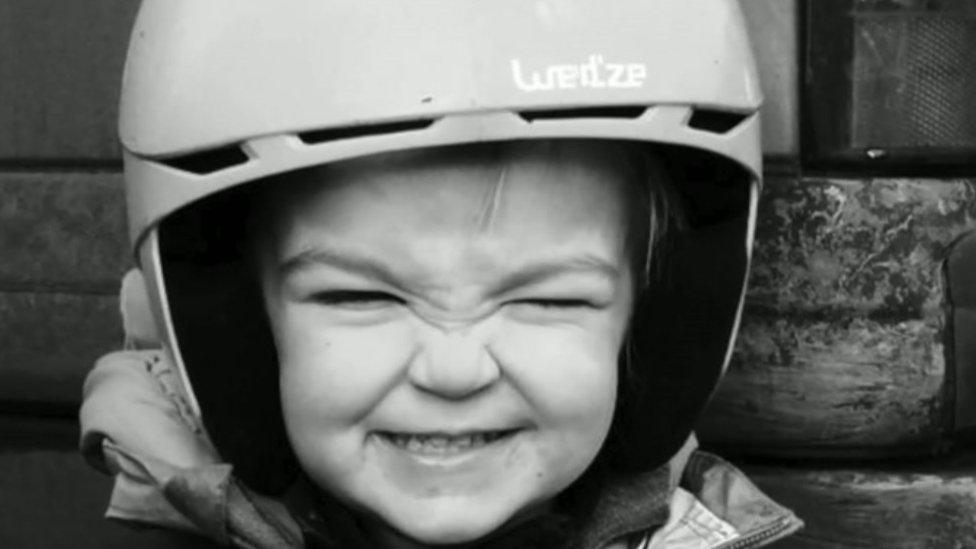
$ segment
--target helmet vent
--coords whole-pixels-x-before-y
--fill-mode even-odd
[[[435,119],[420,119],[406,121],[350,127],[344,127],[315,130],[299,133],[298,137],[306,144],[316,144],[333,141],[362,137],[406,132],[426,129],[434,123]]]
[[[519,111],[518,114],[521,118],[530,123],[539,120],[576,119],[583,118],[602,118],[635,119],[643,115],[648,107],[641,105],[635,106],[615,106],[584,108],[552,109],[542,110],[531,110]]]
[[[700,130],[718,134],[723,134],[727,133],[739,125],[751,115],[741,113],[717,110],[703,109],[695,109],[688,123],[689,127]]]
[[[249,157],[238,144],[224,147],[207,150],[161,160],[159,161],[163,164],[179,170],[200,175],[206,175],[248,162]]]

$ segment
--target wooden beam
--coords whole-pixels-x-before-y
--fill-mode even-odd
[[[122,275],[131,263],[126,229],[124,192],[121,174],[117,172],[45,172],[39,173],[0,173],[0,258],[0,291],[66,292],[116,294]]]
[[[973,455],[931,463],[906,463],[896,466],[869,468],[828,468],[748,466],[743,468],[762,489],[777,501],[793,509],[806,523],[806,528],[776,547],[796,549],[935,549],[976,547],[976,460]]]
[[[767,182],[760,208],[754,265],[743,324],[731,367],[700,424],[701,438],[730,452],[750,455],[855,458],[926,455],[942,450],[954,427],[956,363],[946,363],[946,306],[943,266],[951,243],[976,226],[976,182],[969,180],[878,179],[868,180],[775,178]]]
[[[976,227],[976,180],[892,179],[833,179],[780,177],[767,180],[761,201],[748,302],[752,309],[774,315],[805,315],[842,320],[846,315],[908,319],[920,319],[941,314],[944,302],[941,266],[950,243],[960,235]]]
[[[117,298],[113,296],[19,293],[0,293],[0,412],[36,413],[74,416],[80,399],[83,379],[98,357],[122,345],[122,332]]]
[[[39,163],[43,161],[117,163],[120,156],[116,127],[118,93],[129,32],[139,3],[128,0],[100,0],[96,2],[68,2],[61,0],[2,0],[0,4],[0,126],[0,161],[19,163]]]
[[[704,443],[719,447],[726,453],[764,456],[823,457],[842,458],[929,454],[936,451],[951,427],[946,400],[947,383],[940,326],[922,321],[886,323],[864,319],[844,321],[804,321],[747,317],[743,323],[734,360],[699,425],[698,432]]]

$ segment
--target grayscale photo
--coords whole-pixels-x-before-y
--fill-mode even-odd
[[[83,549],[957,549],[976,548],[976,0],[0,0],[0,549]]]

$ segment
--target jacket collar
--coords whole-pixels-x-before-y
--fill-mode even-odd
[[[611,481],[602,493],[595,510],[586,524],[578,548],[583,549],[605,549],[611,547],[690,547],[706,549],[733,547],[745,549],[762,546],[787,536],[801,528],[804,524],[792,512],[776,503],[751,482],[739,469],[717,456],[697,449],[692,436],[682,449],[665,465],[651,472]],[[683,498],[687,505],[674,505]]]
[[[585,525],[578,547],[582,549],[594,549],[606,547],[616,540],[655,529],[667,521],[671,496],[681,481],[683,472],[697,445],[695,437],[691,435],[678,452],[665,464],[649,472],[611,478],[604,487],[596,505]]]

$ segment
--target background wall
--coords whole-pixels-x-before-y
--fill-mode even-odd
[[[112,479],[93,474],[78,455],[76,418],[83,376],[100,354],[121,344],[121,329],[116,296],[121,275],[129,264],[118,146],[115,137],[115,105],[128,31],[138,3],[130,0],[67,1],[63,0],[0,0],[0,547],[141,547],[144,539],[102,520]]]
[[[976,547],[976,464],[954,440],[956,373],[944,263],[956,239],[976,227],[976,182],[966,178],[879,178],[830,173],[805,174],[800,165],[799,8],[794,0],[742,0],[753,34],[766,92],[764,135],[768,165],[754,269],[741,336],[731,370],[700,429],[704,442],[744,462],[764,488],[796,508],[808,522],[808,529],[788,547]],[[134,0],[0,0],[0,547],[150,547],[161,543],[100,521],[111,483],[85,466],[76,452],[76,416],[83,377],[98,356],[122,344],[116,294],[120,277],[130,265],[115,124],[117,92],[128,32],[137,4]]]

